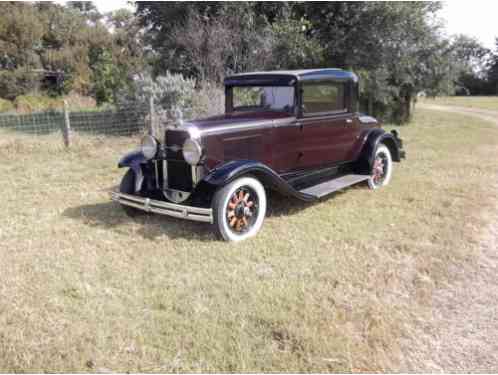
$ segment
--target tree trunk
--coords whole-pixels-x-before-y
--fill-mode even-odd
[[[372,93],[370,92],[368,96],[368,115],[372,116],[374,115],[373,110],[374,112],[374,98]]]
[[[405,123],[409,122],[411,118],[411,103],[412,101],[410,93],[404,96],[404,106],[403,111],[402,122]]]

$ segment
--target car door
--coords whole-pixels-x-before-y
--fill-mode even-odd
[[[301,112],[299,119],[301,132],[298,145],[300,156],[297,169],[305,169],[337,164],[348,161],[355,143],[359,130],[357,122],[353,118],[353,114],[347,108],[345,97],[345,83],[329,81],[320,81],[318,82],[303,82],[301,89]]]

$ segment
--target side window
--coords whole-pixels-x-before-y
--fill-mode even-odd
[[[250,107],[257,107],[262,106],[262,96],[264,92],[262,87],[233,87],[233,108]]]
[[[344,92],[345,94],[344,84],[340,83],[304,83],[303,88],[302,100],[303,106],[303,113],[305,116],[314,114],[334,112],[345,112],[346,110]]]

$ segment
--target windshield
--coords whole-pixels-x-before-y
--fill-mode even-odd
[[[237,86],[232,88],[233,104],[233,111],[266,111],[270,110],[277,111],[282,111],[292,113],[294,106],[294,87],[284,86]]]

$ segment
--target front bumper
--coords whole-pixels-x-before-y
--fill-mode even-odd
[[[201,208],[176,204],[137,196],[118,192],[111,192],[111,199],[121,204],[136,208],[145,211],[164,215],[179,218],[195,221],[213,223],[213,214],[211,208]]]

